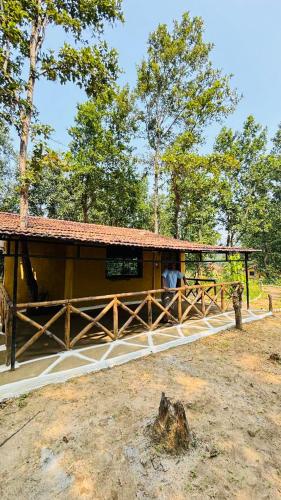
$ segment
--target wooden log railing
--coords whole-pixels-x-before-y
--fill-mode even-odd
[[[193,314],[200,319],[206,316],[211,312],[225,312],[232,303],[232,294],[240,286],[240,282],[230,282],[226,283],[214,283],[186,286],[169,290],[172,294],[169,303],[162,304],[161,296],[168,290],[160,289],[138,292],[134,292],[43,302],[17,304],[16,311],[18,320],[35,329],[34,333],[30,335],[27,341],[17,349],[16,354],[17,359],[28,349],[44,335],[52,339],[62,349],[68,350],[74,348],[79,342],[89,337],[96,340],[105,338],[115,340],[129,333],[129,328],[136,324],[149,331],[156,329],[160,323],[168,320],[176,324],[184,322]],[[55,333],[49,330],[59,319],[60,323],[64,319],[63,323],[59,325],[58,331]],[[40,311],[40,318],[44,317],[44,310],[47,322],[43,323],[36,319],[35,311],[38,316],[38,307]],[[55,308],[55,313],[49,317],[51,308]],[[81,329],[81,319],[86,325]]]

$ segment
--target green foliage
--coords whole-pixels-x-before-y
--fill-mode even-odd
[[[204,243],[214,244],[218,242],[219,234],[216,229],[217,216],[216,203],[220,187],[220,165],[221,159],[219,155],[214,155],[204,156],[193,153],[188,153],[182,152],[182,149],[175,144],[167,150],[163,158],[163,164],[169,179],[170,195],[171,233],[176,237]]]
[[[15,166],[16,162],[16,156],[9,133],[8,127],[0,120],[0,210],[5,211],[15,211],[17,207],[16,186]]]
[[[34,60],[29,62],[33,65],[31,74],[27,72],[27,76],[35,81],[43,78],[54,81],[58,80],[62,84],[71,81],[84,88],[89,95],[97,94],[114,81],[118,69],[115,50],[109,50],[105,43],[90,45],[92,37],[102,32],[105,21],[113,22],[118,19],[122,19],[120,0],[81,0],[77,3],[70,0],[31,0],[27,2],[23,0],[5,0],[0,11],[0,37],[1,41],[0,56],[1,71],[0,76],[1,91],[0,98],[2,113],[7,121],[14,123],[20,132],[21,126],[20,113],[29,113],[31,103],[27,92],[29,83],[25,78],[24,65],[31,58],[30,51],[32,40],[36,39]],[[75,45],[65,44],[56,51],[43,52],[43,46],[46,35],[51,26],[57,26],[71,35]],[[32,113],[35,118],[35,110],[32,104]]]
[[[249,116],[245,122],[241,132],[234,132],[224,127],[216,140],[215,151],[230,155],[238,160],[237,168],[229,169],[227,162],[222,170],[221,175],[223,187],[218,200],[219,222],[227,230],[227,244],[232,245],[238,243],[262,250],[262,254],[255,256],[261,271],[268,280],[276,280],[280,276],[281,266],[280,238],[281,220],[281,175],[280,132],[279,128],[273,141],[273,147],[271,152],[267,153],[267,132],[262,126],[256,123],[253,117]]]
[[[77,113],[74,126],[70,129],[71,141],[69,150],[63,154],[59,154],[49,149],[44,138],[37,143],[31,160],[33,176],[30,186],[30,211],[34,214],[96,223],[142,227],[147,227],[148,220],[147,179],[138,174],[136,168],[136,162],[131,144],[131,140],[136,127],[136,116],[134,100],[127,87],[114,90],[110,89],[96,97],[78,106]]]
[[[20,197],[29,190],[30,214],[124,226],[151,227],[164,234],[210,244],[219,242],[219,229],[227,234],[227,246],[238,244],[262,249],[256,260],[267,281],[278,282],[281,270],[281,125],[277,130],[269,152],[267,130],[249,116],[239,132],[223,127],[216,140],[212,155],[198,155],[198,147],[203,143],[206,126],[227,116],[234,109],[238,99],[237,93],[230,88],[230,76],[224,75],[210,63],[212,44],[204,42],[204,25],[202,19],[185,13],[180,21],[174,21],[171,29],[161,23],[149,37],[146,56],[137,67],[137,85],[133,94],[127,86],[120,88],[115,84],[119,71],[116,51],[109,48],[102,38],[105,23],[122,19],[121,0],[5,0],[0,7],[0,111],[2,119],[0,126],[0,210],[17,211]],[[78,106],[74,125],[70,129],[71,141],[68,151],[63,153],[52,150],[47,144],[52,128],[38,122],[38,114],[33,103],[33,93],[37,80],[44,79],[62,84],[72,82],[85,90],[88,100]],[[44,50],[44,42],[53,26],[67,34],[68,42],[51,51]],[[19,175],[15,168],[16,156],[11,143],[7,123],[15,126],[21,138],[20,154],[23,159]],[[242,265],[234,256],[221,273],[226,280],[244,280]],[[149,154],[144,158],[148,167],[141,176],[133,144],[141,136]],[[216,267],[206,266],[204,272],[209,276],[218,273]],[[33,146],[27,159],[27,146],[30,134]],[[151,187],[150,176],[154,179]]]
[[[242,132],[233,132],[231,129],[223,128],[218,136],[214,147],[214,151],[234,159],[237,161],[235,168],[230,168],[229,160],[222,163],[221,176],[222,184],[223,188],[218,199],[219,221],[227,232],[227,244],[231,246],[240,241],[248,223],[250,213],[258,201],[262,201],[258,194],[263,191],[267,192],[267,188],[265,185],[267,178],[267,164],[265,160],[265,156],[267,140],[266,130],[260,125],[256,123],[253,116],[249,116],[244,123]]]
[[[74,189],[73,204],[78,218],[85,221],[93,221],[115,225],[135,225],[139,227],[146,224],[145,217],[146,180],[137,175],[131,140],[136,130],[136,113],[134,100],[127,86],[114,91],[108,91],[78,106],[78,110],[74,126],[69,130],[72,140],[67,158],[71,171],[70,180]]]
[[[212,120],[228,114],[234,107],[237,97],[235,93],[231,91],[229,84],[229,77],[223,77],[219,70],[214,69],[209,59],[212,45],[203,41],[204,26],[201,18],[191,18],[189,13],[185,13],[180,22],[174,20],[173,29],[170,33],[166,24],[162,24],[149,36],[147,58],[141,62],[138,68],[137,94],[144,105],[141,116],[145,124],[149,146],[154,150],[168,146],[180,132],[185,133],[186,144],[188,149],[204,126]]]
[[[150,36],[148,42],[147,56],[138,67],[138,78],[136,92],[141,104],[140,118],[143,124],[143,131],[150,154],[149,163],[153,165],[154,185],[154,228],[157,233],[159,222],[159,190],[161,178],[163,174],[162,163],[162,156],[165,151],[170,146],[181,136],[181,147],[184,153],[190,151],[194,145],[202,140],[202,134],[205,126],[211,122],[225,116],[234,109],[237,99],[236,93],[231,90],[228,76],[223,76],[220,71],[214,68],[210,61],[211,44],[203,41],[204,27],[202,19],[197,17],[191,18],[189,13],[184,13],[180,22],[174,21],[172,30],[169,32],[167,25],[161,24]]]
[[[244,263],[240,261],[241,258],[239,254],[235,255],[235,254],[229,256],[229,260],[227,263],[223,264],[222,276],[224,281],[239,281],[244,282],[245,278]]]
[[[84,89],[88,96],[95,96],[114,85],[118,72],[117,55],[115,50],[110,50],[105,42],[91,43],[95,37],[102,34],[105,21],[113,22],[122,19],[120,0],[36,0],[5,0],[0,7],[0,111],[1,115],[6,122],[15,126],[20,138],[19,157],[20,225],[26,228],[28,211],[28,192],[34,176],[31,163],[27,164],[28,146],[32,124],[38,120],[38,114],[34,104],[34,95],[36,83],[43,78],[63,84],[71,82]],[[71,43],[65,43],[56,50],[44,52],[44,41],[52,26],[60,29],[71,38]]]

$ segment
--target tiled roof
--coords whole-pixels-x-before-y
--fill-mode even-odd
[[[188,251],[212,251],[229,252],[246,251],[251,252],[255,250],[236,247],[210,246],[172,238],[156,234],[147,230],[92,224],[40,217],[28,216],[28,226],[25,230],[20,228],[19,215],[4,212],[0,212],[0,239],[15,238],[24,237],[28,239],[40,239],[49,240],[68,241],[79,243],[110,245],[124,245],[147,248],[179,250]]]

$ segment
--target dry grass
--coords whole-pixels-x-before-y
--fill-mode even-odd
[[[180,347],[109,370],[78,378],[61,385],[46,387],[27,396],[8,402],[0,410],[2,441],[40,410],[40,414],[18,434],[1,448],[0,463],[1,477],[0,494],[2,499],[89,499],[185,499],[281,499],[281,468],[280,457],[281,435],[280,399],[281,391],[281,364],[269,360],[270,353],[281,353],[280,336],[281,332],[280,315],[265,320],[247,325],[243,333],[231,330],[195,343]],[[191,428],[196,437],[196,446],[186,453],[177,457],[166,456],[150,443],[144,429],[157,412],[162,390],[168,395],[183,401]]]

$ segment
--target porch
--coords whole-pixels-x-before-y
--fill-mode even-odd
[[[231,309],[233,291],[241,285],[238,281],[217,283],[212,279],[197,279],[195,271],[193,277],[188,278],[190,285],[173,288],[170,303],[162,302],[161,278],[163,271],[171,261],[182,275],[187,276],[193,268],[214,263],[210,256],[216,254],[215,263],[227,263],[230,255],[236,254],[236,263],[243,262],[245,266],[247,308],[249,308],[248,263],[249,255],[255,250],[198,244],[162,236],[143,230],[102,226],[34,217],[29,217],[28,228],[23,232],[20,227],[18,216],[14,214],[0,214],[0,236],[4,241],[4,281],[0,293],[0,312],[4,335],[0,336],[5,343],[0,350],[0,356],[13,371],[18,362],[29,362],[37,358],[121,340],[126,337],[145,332],[152,332],[167,326],[167,321],[177,326],[186,322],[205,318],[209,315],[224,314]]]
[[[235,323],[234,312],[230,310],[202,317],[195,314],[193,318],[181,323],[169,326],[165,325],[152,331],[144,330],[138,333],[132,333],[119,338],[113,342],[96,343],[91,345],[84,345],[80,342],[74,349],[61,351],[54,354],[45,354],[38,358],[17,362],[15,371],[5,370],[4,365],[0,371],[0,401],[4,399],[17,396],[48,384],[64,382],[69,379],[78,376],[92,373],[126,363],[140,358],[176,347],[191,343],[206,337],[217,334],[227,329],[234,327]],[[248,323],[262,319],[272,314],[261,310],[250,310],[244,309],[242,313],[243,323]],[[38,350],[40,344],[37,344]]]

